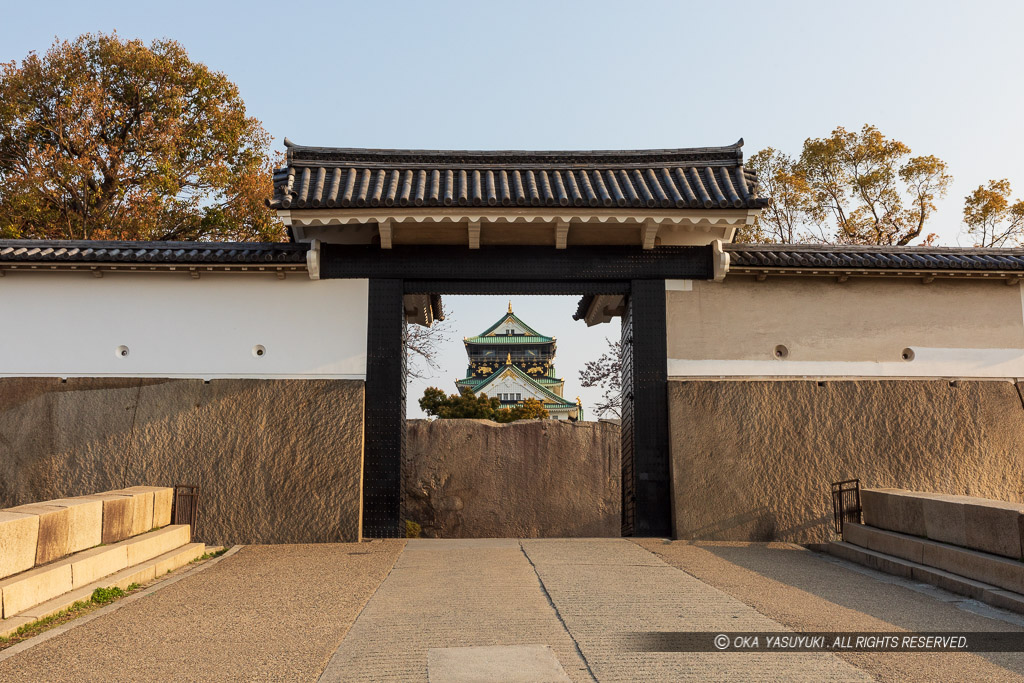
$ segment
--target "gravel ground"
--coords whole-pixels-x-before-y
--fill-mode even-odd
[[[756,544],[676,541],[669,544],[659,539],[635,539],[637,544],[655,553],[666,562],[744,602],[761,613],[796,631],[967,631],[1021,631],[1024,646],[1024,627],[964,610],[961,606],[992,613],[988,608],[934,589],[913,590],[897,578],[862,572],[792,544]],[[994,653],[974,654],[952,653],[847,653],[838,656],[882,681],[1003,681],[1024,680],[1024,653]]]
[[[405,544],[402,540],[344,544],[248,546],[214,566],[1,662],[0,681],[85,681],[316,680],[362,608],[388,574]]]

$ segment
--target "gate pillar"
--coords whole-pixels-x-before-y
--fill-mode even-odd
[[[364,412],[363,535],[370,538],[404,537],[401,472],[406,434],[406,356],[404,347],[405,317],[403,306],[403,281],[399,279],[371,279],[369,280],[366,377]]]
[[[667,391],[667,341],[665,280],[632,280],[622,325],[623,359],[622,374],[622,531],[623,535],[671,537],[673,532]]]

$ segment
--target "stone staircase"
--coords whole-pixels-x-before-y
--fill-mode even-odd
[[[96,588],[117,587],[125,590],[133,583],[142,584],[199,558],[207,551],[203,543],[192,543],[189,525],[170,525],[173,489],[160,487],[133,487],[95,495],[49,501],[0,510],[0,638],[7,637],[20,627],[64,610],[78,601],[87,601]]]
[[[843,540],[830,543],[828,549],[831,554],[881,571],[942,588],[1001,608],[1024,613],[1024,505],[972,497],[917,492],[894,489],[864,489],[861,493],[864,524],[846,522],[843,526]]]

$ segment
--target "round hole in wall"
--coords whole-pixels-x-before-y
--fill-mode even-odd
[[[774,353],[775,358],[785,358],[788,356],[789,352],[788,348],[784,345],[779,345],[775,346]]]
[[[257,358],[262,357],[266,354],[266,348],[262,345],[255,345],[252,350],[252,355]]]
[[[128,347],[124,345],[119,345],[115,350],[115,355],[118,357],[126,357],[129,355],[129,351]]]
[[[914,351],[910,348],[906,348],[902,350],[901,355],[902,360],[906,361],[910,361],[914,360],[915,356]]]

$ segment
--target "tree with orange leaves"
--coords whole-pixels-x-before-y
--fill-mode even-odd
[[[190,60],[183,46],[172,40],[156,40],[149,46],[138,40],[122,40],[118,35],[86,34],[73,41],[56,41],[43,56],[31,53],[21,62],[0,63],[0,236],[14,238],[166,240],[283,240],[283,228],[265,204],[272,191],[268,135],[257,119],[247,116],[237,88],[222,74]]]

